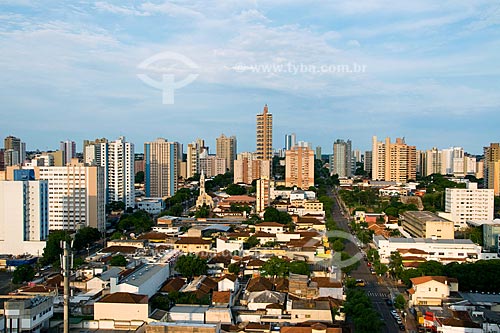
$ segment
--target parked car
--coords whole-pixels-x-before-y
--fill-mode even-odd
[[[392,306],[393,305],[393,301],[389,298],[387,298],[386,301],[386,303],[388,306]]]

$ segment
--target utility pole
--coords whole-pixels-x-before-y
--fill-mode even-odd
[[[61,263],[62,268],[63,272],[64,282],[64,295],[63,302],[64,310],[63,333],[69,333],[69,315],[70,293],[70,285],[69,281],[70,277],[71,261],[70,250],[69,245],[67,241],[61,241],[61,245],[63,248],[63,253]]]

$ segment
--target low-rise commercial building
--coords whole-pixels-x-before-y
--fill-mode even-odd
[[[414,237],[423,238],[450,239],[454,239],[454,223],[441,217],[440,217],[433,213],[428,211],[407,211],[402,214],[402,225],[404,230]]]

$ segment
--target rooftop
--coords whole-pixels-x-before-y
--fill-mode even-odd
[[[109,294],[101,298],[98,302],[99,303],[118,303],[139,304],[147,304],[148,302],[148,296],[146,295],[135,294],[123,292],[117,292],[115,293]]]

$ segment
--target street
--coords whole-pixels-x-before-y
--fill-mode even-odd
[[[353,279],[362,279],[366,282],[365,291],[371,300],[374,308],[379,313],[385,324],[382,328],[382,332],[389,333],[400,332],[398,325],[390,312],[394,307],[386,305],[386,299],[390,297],[390,291],[385,280],[371,274],[366,261],[362,260],[358,268],[350,273]],[[349,227],[349,222],[345,216],[347,215],[340,206],[339,199],[334,191],[332,191],[332,197],[334,201],[332,209],[332,217],[337,224],[338,227],[347,232],[350,232]],[[353,256],[360,252],[360,250],[357,245],[352,242],[347,242],[345,245],[345,250],[349,255]]]

